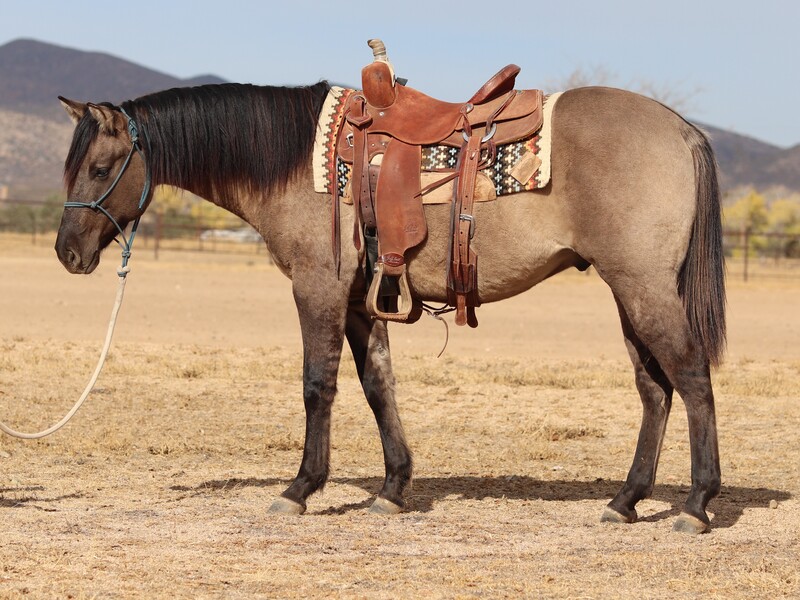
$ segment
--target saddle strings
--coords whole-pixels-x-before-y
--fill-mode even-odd
[[[447,322],[442,317],[442,315],[455,311],[455,307],[446,304],[440,307],[434,307],[422,301],[420,304],[423,311],[431,317],[437,320],[443,324],[445,328],[445,341],[443,346],[436,358],[440,358],[444,353],[449,341],[449,327]]]

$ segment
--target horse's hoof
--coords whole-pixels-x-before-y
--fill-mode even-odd
[[[631,511],[631,515],[627,516],[607,506],[604,511],[601,517],[601,522],[627,524],[635,522],[637,519],[637,513],[633,508]]]
[[[403,507],[382,497],[378,496],[370,507],[369,511],[370,513],[386,515],[394,515],[403,511]]]
[[[709,525],[700,519],[687,513],[683,512],[676,518],[672,530],[678,532],[694,535],[702,534],[708,531]]]
[[[296,515],[301,515],[305,512],[305,508],[303,505],[281,496],[276,499],[267,512],[273,514]]]

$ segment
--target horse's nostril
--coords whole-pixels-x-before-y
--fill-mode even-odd
[[[60,251],[57,251],[60,261],[70,270],[76,269],[79,267],[81,260],[79,254],[69,247],[63,246]]]
[[[72,266],[77,266],[79,259],[77,255],[73,250],[68,248],[65,254],[65,258],[67,263]]]

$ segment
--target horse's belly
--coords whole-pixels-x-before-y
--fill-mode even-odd
[[[553,207],[553,200],[548,194],[524,193],[500,198],[495,201],[477,204],[475,208],[475,236],[470,245],[477,255],[479,297],[482,302],[491,302],[504,299],[520,293],[558,272],[583,262],[566,244],[565,228],[560,224],[560,211]],[[429,235],[423,244],[408,255],[410,284],[416,296],[431,302],[445,302],[447,297],[447,280],[450,239],[449,226],[449,206],[434,206],[425,208]]]

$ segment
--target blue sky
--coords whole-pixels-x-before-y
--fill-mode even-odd
[[[211,72],[229,80],[262,84],[307,84],[323,79],[358,86],[360,69],[371,57],[366,41],[370,36],[384,39],[398,74],[410,79],[410,85],[450,101],[463,100],[500,67],[512,61],[523,67],[517,87],[538,87],[564,79],[578,67],[590,71],[598,67],[616,75],[615,84],[629,88],[644,80],[692,96],[686,116],[783,146],[800,144],[800,55],[795,38],[800,27],[800,3],[795,0],[724,1],[566,0],[545,2],[509,0],[492,3],[500,11],[494,16],[483,1],[425,2],[419,0],[323,2],[284,0],[280,2],[135,0],[129,3],[27,0],[0,0],[0,45],[22,36],[74,48],[106,52],[182,78]]]

